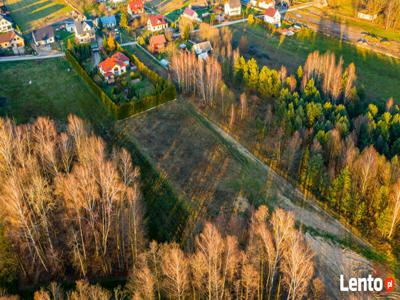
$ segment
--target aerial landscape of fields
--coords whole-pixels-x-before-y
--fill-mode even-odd
[[[400,0],[238,1],[125,0],[121,1],[69,0],[0,0],[0,216],[0,299],[367,299],[399,299],[400,272]]]

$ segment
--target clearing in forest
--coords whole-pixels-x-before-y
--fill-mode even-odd
[[[368,247],[355,237],[335,219],[325,213],[317,206],[305,200],[301,193],[252,155],[242,146],[223,131],[207,120],[185,100],[179,100],[166,104],[137,116],[119,122],[117,129],[139,146],[141,150],[188,203],[190,217],[188,223],[184,225],[185,230],[183,238],[188,238],[195,234],[199,224],[206,219],[214,219],[221,215],[229,219],[232,214],[243,215],[250,205],[267,204],[270,208],[281,207],[294,213],[299,225],[308,231],[306,237],[317,256],[318,271],[324,279],[328,292],[340,299],[338,281],[332,280],[342,274],[365,274],[370,271],[371,263],[361,255],[350,249],[344,248],[338,241],[351,241],[356,245]],[[327,259],[327,255],[336,258],[333,260]]]

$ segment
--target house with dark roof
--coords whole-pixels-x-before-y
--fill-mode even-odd
[[[153,36],[152,36],[149,41],[149,46],[151,51],[153,52],[157,52],[165,48],[166,42],[167,42],[165,37],[164,34],[159,35]]]
[[[195,11],[190,7],[192,6],[187,6],[189,7],[186,7],[181,16],[192,21],[200,21],[199,17],[196,11]]]
[[[109,57],[103,61],[99,63],[98,67],[101,74],[104,78],[107,83],[113,83],[115,79],[115,77],[123,74],[126,73],[130,63],[129,58],[120,52],[116,52],[113,56]]]
[[[33,31],[32,35],[34,42],[36,46],[44,46],[49,45],[55,42],[55,34],[54,30],[52,26],[48,26],[37,30]]]
[[[0,48],[3,49],[11,49],[15,50],[25,46],[24,40],[21,35],[16,32],[17,31],[12,30],[4,33],[0,33]]]
[[[116,17],[114,16],[104,16],[97,19],[97,26],[100,26],[100,22],[102,27],[103,25],[103,28],[107,28],[112,29],[110,28],[115,28],[117,25]]]
[[[241,1],[239,0],[230,0],[226,2],[224,6],[224,11],[225,15],[230,16],[237,16],[241,15]]]
[[[264,11],[264,21],[267,23],[274,25],[278,27],[281,25],[281,15],[279,11],[272,7],[270,7]]]
[[[168,24],[165,20],[163,16],[164,15],[158,14],[160,15],[150,15],[148,20],[147,22],[147,26],[148,30],[153,32],[158,31],[164,30],[164,29],[168,28]]]
[[[144,4],[143,0],[132,0],[128,2],[128,6],[127,11],[131,16],[133,16],[144,13]]]
[[[94,27],[93,22],[89,20],[85,20],[79,21],[78,19],[75,23],[74,31],[75,33],[75,39],[78,44],[81,44],[90,43],[95,40],[96,36],[95,30]]]

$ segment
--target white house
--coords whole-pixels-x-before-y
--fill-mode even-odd
[[[11,21],[7,20],[4,16],[0,15],[0,32],[3,33],[11,31],[13,31],[13,26]]]
[[[275,0],[251,0],[250,3],[253,7],[257,7],[263,9],[274,8],[275,6]]]
[[[168,24],[165,20],[163,16],[159,14],[160,15],[153,15],[149,16],[149,18],[147,22],[147,26],[148,30],[153,32],[158,31],[168,28]]]
[[[271,7],[264,11],[264,21],[267,23],[278,26],[278,28],[281,24],[281,15],[277,9]]]
[[[203,60],[207,59],[208,55],[208,53],[212,51],[213,49],[211,44],[209,41],[205,41],[200,43],[195,44],[192,46],[192,50],[194,51],[198,58]]]
[[[54,30],[52,26],[48,26],[37,30],[33,31],[32,35],[34,42],[36,46],[46,46],[51,44],[55,42],[55,35]]]
[[[75,22],[72,20],[67,20],[65,23],[65,27],[66,31],[71,32],[71,33],[75,31]]]
[[[95,40],[96,36],[93,24],[93,22],[88,20],[83,20],[85,21],[75,21],[75,28],[74,26],[75,38],[77,42],[77,43],[82,44],[89,43]]]
[[[109,57],[103,61],[98,65],[100,73],[102,74],[105,80],[109,83],[115,82],[114,81],[115,77],[120,75],[126,73],[129,65],[129,58],[120,52],[116,52],[113,56]]]
[[[225,15],[232,16],[237,16],[241,14],[241,4],[240,0],[229,0],[224,6],[224,11]]]

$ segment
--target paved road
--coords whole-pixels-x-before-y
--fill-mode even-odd
[[[4,57],[0,57],[0,63],[3,62],[23,61],[34,60],[38,60],[55,58],[64,57],[65,55],[65,53],[57,53],[59,54],[44,55],[40,55],[36,56],[32,55],[16,56]]]

